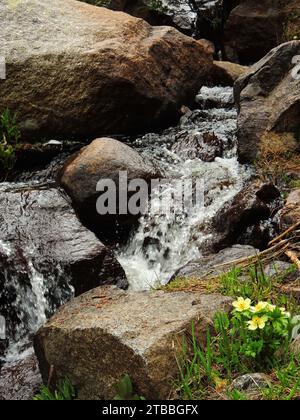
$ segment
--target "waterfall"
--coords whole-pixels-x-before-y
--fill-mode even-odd
[[[138,228],[125,246],[119,249],[117,257],[124,268],[131,286],[132,290],[143,290],[167,283],[177,270],[190,261],[200,257],[207,243],[213,239],[214,233],[211,229],[211,223],[217,212],[243,188],[251,173],[238,163],[236,141],[237,115],[233,105],[233,95],[232,88],[213,88],[203,87],[196,99],[200,109],[188,111],[182,118],[178,128],[166,130],[162,135],[150,134],[135,141],[141,152],[149,157],[163,169],[168,178],[179,179],[186,179],[190,177],[197,177],[203,179],[205,191],[205,201],[189,213],[180,215],[172,213],[165,215],[154,215],[150,213],[141,217]],[[203,136],[207,133],[220,141],[222,146],[213,160],[210,154],[213,144],[202,144]],[[194,148],[200,144],[201,153],[205,155],[201,160],[196,152],[193,156]],[[166,188],[172,188],[169,184]]]

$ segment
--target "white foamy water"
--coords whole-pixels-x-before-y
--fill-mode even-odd
[[[232,109],[218,108],[203,111],[197,110],[189,113],[183,117],[177,131],[170,130],[158,138],[154,147],[147,151],[152,153],[152,157],[164,170],[169,177],[178,179],[193,178],[199,178],[204,181],[205,195],[205,207],[200,203],[193,208],[188,214],[177,215],[172,213],[165,215],[154,215],[148,214],[141,218],[139,226],[136,232],[125,247],[120,250],[117,256],[127,275],[131,289],[138,290],[150,289],[160,284],[166,284],[178,269],[192,260],[201,257],[202,251],[209,240],[213,239],[214,233],[211,228],[211,222],[220,209],[242,189],[250,175],[246,168],[238,163],[236,147],[236,111]],[[224,148],[222,155],[210,162],[206,162],[198,158],[188,159],[182,156],[180,150],[176,154],[173,150],[178,133],[182,141],[182,136],[192,137],[206,133],[212,133],[222,141]],[[204,88],[196,98],[200,102],[216,101],[219,94],[219,106],[228,106],[232,93],[232,88]],[[148,135],[138,141],[139,145],[155,139],[155,135]]]

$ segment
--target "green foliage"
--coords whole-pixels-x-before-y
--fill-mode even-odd
[[[241,392],[237,390],[230,390],[227,392],[227,396],[229,400],[238,401],[243,401],[248,399],[246,395]]]
[[[289,187],[292,189],[299,189],[300,187],[300,180],[291,180],[289,184]]]
[[[68,378],[59,381],[57,387],[57,388],[53,393],[48,387],[44,386],[42,387],[40,393],[36,395],[33,399],[36,400],[74,400],[76,397],[76,393],[74,388],[72,384]]]
[[[290,313],[286,311],[283,307],[280,308],[267,302],[261,301],[254,306],[250,306],[251,302],[250,299],[244,299],[241,297],[233,304],[236,309],[232,312],[232,316],[227,325],[227,332],[232,338],[233,344],[238,350],[239,355],[245,365],[251,369],[255,369],[259,371],[273,368],[280,356],[279,351],[283,352],[288,350],[288,347],[291,340],[292,322]]]
[[[276,287],[282,283],[289,275],[297,270],[295,266],[293,265],[285,271],[276,273],[276,266],[274,266],[275,276],[267,276],[262,265],[259,261],[258,263],[250,266],[245,269],[238,268],[234,268],[220,277],[220,292],[225,295],[235,298],[237,296],[243,296],[249,298],[254,301],[267,300],[274,300],[274,303],[278,304],[287,305],[289,310],[293,310],[295,305],[292,299],[287,300],[284,296],[277,293]]]
[[[267,372],[281,364],[285,363],[288,358],[288,346],[290,342],[292,323],[290,315],[283,308],[279,308],[266,302],[260,302],[254,307],[248,299],[239,298],[234,304],[235,308],[230,317],[225,313],[218,313],[214,318],[215,337],[208,330],[205,348],[201,345],[197,337],[197,329],[192,325],[191,343],[185,341],[182,351],[182,356],[179,361],[180,380],[177,386],[181,399],[203,399],[207,397],[209,391],[222,387],[226,387],[235,376],[255,371]],[[232,399],[242,399],[244,395],[234,392],[226,396]]]
[[[21,137],[17,122],[17,118],[16,114],[11,114],[10,110],[6,109],[0,116],[0,169],[2,169],[6,172],[12,169],[15,163],[15,147],[18,143]]]
[[[289,362],[283,366],[278,367],[274,372],[275,380],[269,387],[262,390],[262,398],[266,400],[288,400],[299,399],[300,391],[300,357],[293,356]]]
[[[134,393],[132,382],[128,374],[125,374],[115,386],[115,387],[117,394],[114,398],[114,400],[144,400],[144,398],[135,394]]]
[[[151,11],[157,12],[160,13],[166,13],[168,12],[168,8],[165,6],[163,4],[161,0],[149,0],[147,3],[147,8]]]

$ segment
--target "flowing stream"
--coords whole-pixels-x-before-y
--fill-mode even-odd
[[[203,87],[196,98],[196,110],[186,108],[178,126],[170,128],[159,134],[151,133],[130,141],[130,145],[137,150],[159,168],[167,182],[160,193],[152,191],[153,206],[159,205],[160,195],[171,197],[176,194],[174,180],[201,179],[203,186],[203,201],[194,204],[190,211],[146,214],[140,219],[138,228],[129,239],[126,245],[117,249],[116,256],[123,267],[133,290],[146,290],[169,281],[178,269],[192,260],[200,257],[214,239],[214,232],[211,227],[212,222],[218,211],[242,189],[251,174],[247,168],[238,163],[236,137],[237,114],[233,104],[233,88],[215,87],[211,88]],[[68,280],[68,274],[60,267],[51,267],[50,259],[48,265],[40,264],[40,269],[34,258],[38,256],[43,243],[36,244],[36,233],[25,238],[23,230],[20,235],[22,247],[14,237],[12,242],[0,241],[0,258],[6,262],[7,270],[0,275],[0,281],[5,285],[0,294],[1,313],[19,321],[13,324],[13,330],[8,331],[9,345],[5,355],[6,368],[27,357],[32,353],[31,338],[36,331],[55,310],[74,295]],[[29,225],[29,214],[26,210],[36,203],[28,203],[21,197],[21,205],[11,205],[13,217],[20,217],[20,224]],[[52,170],[53,162],[45,169],[31,176],[39,184]],[[1,184],[0,193],[8,188],[13,191],[27,184]],[[14,297],[9,309],[5,306],[9,295]],[[14,214],[14,208],[20,208],[20,214]],[[47,188],[42,200],[46,200]],[[14,267],[17,259],[20,266]],[[3,229],[10,229],[9,224]]]
[[[233,103],[233,93],[231,88],[216,87],[212,88],[203,87],[196,99],[200,109],[193,111],[188,110],[181,120],[179,126],[174,129],[166,130],[162,135],[150,134],[136,140],[136,144],[140,151],[162,168],[167,179],[186,179],[194,177],[201,179],[204,186],[204,201],[193,207],[190,212],[179,214],[172,212],[165,214],[147,214],[141,218],[139,227],[130,239],[127,245],[119,250],[118,258],[127,275],[131,288],[135,290],[145,290],[160,284],[166,284],[178,269],[192,260],[200,257],[208,242],[213,240],[214,233],[210,228],[211,222],[218,211],[242,189],[250,175],[249,171],[237,161],[236,129],[237,115]],[[173,188],[173,183],[165,186],[165,195],[172,196],[168,190]]]

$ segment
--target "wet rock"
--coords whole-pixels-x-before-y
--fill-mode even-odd
[[[251,257],[257,254],[258,250],[251,246],[243,245],[235,245],[220,251],[216,254],[207,255],[202,257],[198,260],[193,261],[189,263],[179,270],[173,277],[197,278],[214,277],[228,271],[228,266],[223,265],[237,260],[243,258]]]
[[[182,104],[191,102],[200,86],[204,84],[212,67],[212,57],[200,43],[169,27],[152,27],[144,21],[127,15],[73,0],[52,0],[28,0],[24,2],[17,2],[13,8],[6,2],[2,2],[0,8],[0,23],[2,27],[0,42],[0,55],[6,57],[8,78],[0,83],[0,108],[16,110],[23,136],[31,139],[72,138],[81,139],[94,138],[101,133],[137,133],[165,125],[176,118]]]
[[[120,171],[125,172],[128,182],[138,179],[142,179],[150,183],[152,179],[160,177],[160,172],[135,150],[125,144],[113,139],[107,138],[95,139],[91,144],[90,144],[68,159],[60,175],[60,184],[66,191],[71,198],[74,205],[83,223],[99,235],[106,235],[106,232],[112,238],[114,230],[122,235],[122,230],[126,236],[141,214],[134,215],[127,211],[121,215],[120,208],[121,203],[118,201],[115,214],[110,214],[102,215],[97,212],[96,203],[101,194],[97,189],[97,185],[100,180],[108,179],[114,182],[117,192],[116,197],[124,197],[126,201],[126,207],[128,207],[128,200],[130,196],[127,183],[123,184],[119,179]]]
[[[278,224],[275,219],[271,217],[266,220],[262,220],[249,227],[238,237],[237,242],[241,244],[247,244],[252,246],[262,251],[266,249],[269,243],[272,239],[278,235]]]
[[[171,150],[177,154],[180,158],[187,159],[194,159],[198,158],[206,162],[210,162],[214,161],[216,157],[220,157],[223,155],[224,147],[222,139],[218,138],[215,134],[211,133],[204,133],[202,134],[196,131],[187,135],[184,133],[178,136],[177,137],[177,142],[173,146]]]
[[[234,380],[231,385],[231,389],[236,390],[242,392],[249,392],[256,391],[260,389],[268,387],[270,385],[271,379],[266,374],[260,373],[250,373],[239,377]]]
[[[6,331],[9,344],[16,343],[23,350],[23,338],[28,345],[28,335],[33,332],[63,303],[72,297],[102,284],[118,284],[123,287],[128,286],[127,281],[123,270],[110,251],[89,231],[81,225],[69,203],[62,192],[54,188],[44,187],[34,185],[30,186],[21,184],[2,184],[0,188],[0,312],[6,319]]]
[[[286,230],[300,221],[300,189],[296,189],[291,192],[287,198],[284,208],[281,210],[280,215],[280,226],[282,231]]]
[[[216,229],[219,239],[215,241],[215,248],[220,249],[235,243],[237,239],[244,233],[248,227],[255,225],[261,221],[266,220],[270,217],[271,213],[270,197],[274,197],[280,195],[279,191],[269,185],[268,187],[262,182],[258,180],[254,180],[247,185],[236,197],[223,208],[219,212],[216,216],[213,222],[213,228]]]
[[[238,147],[240,162],[252,162],[260,155],[261,148],[266,148],[276,141],[276,146],[280,153],[294,153],[300,148],[296,139],[299,128],[300,96],[300,79],[297,75],[298,66],[293,61],[295,56],[300,56],[300,41],[293,41],[281,45],[273,50],[255,65],[235,83],[235,99],[239,107],[238,128]],[[289,137],[282,135],[286,133],[291,133]],[[272,136],[273,132],[277,137]]]
[[[38,362],[35,356],[30,356],[24,359],[14,362],[6,363],[0,371],[0,400],[31,400],[40,390],[42,383],[42,379],[39,371]]]
[[[235,63],[224,61],[214,61],[214,66],[212,80],[215,85],[228,86],[233,86],[236,80],[243,75],[248,71],[249,71],[249,67],[240,65]]]
[[[85,294],[61,308],[38,333],[35,340],[35,348],[44,381],[48,379],[50,364],[55,368],[57,378],[67,376],[78,390],[79,399],[110,399],[116,395],[113,386],[126,372],[131,378],[136,392],[148,399],[164,399],[168,397],[173,385],[172,380],[178,376],[178,367],[175,356],[180,354],[184,334],[189,332],[193,321],[196,321],[198,336],[205,341],[205,331],[211,324],[214,314],[218,311],[229,310],[231,299],[218,295],[202,295],[198,293],[166,293],[162,291],[136,292],[125,292],[113,287],[101,287]]]

